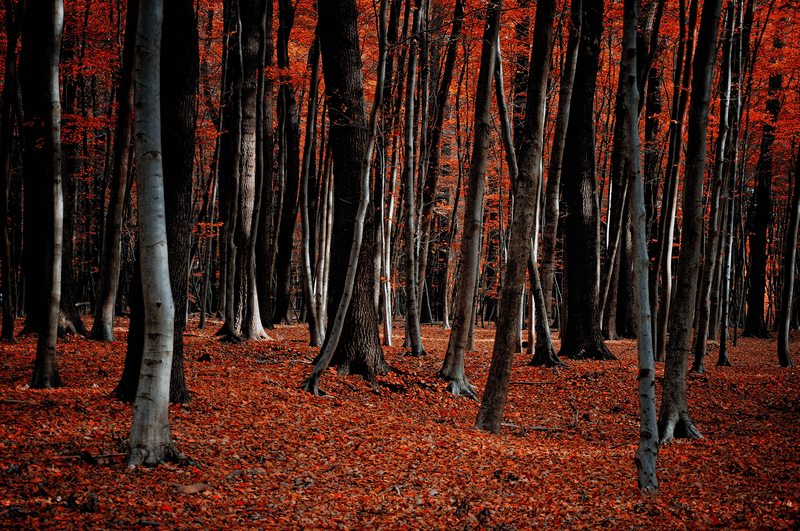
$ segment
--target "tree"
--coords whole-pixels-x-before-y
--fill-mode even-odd
[[[136,34],[137,40],[134,67],[135,102],[136,114],[134,128],[137,198],[142,276],[142,288],[145,318],[143,358],[138,389],[134,405],[130,439],[129,465],[155,465],[174,455],[169,425],[168,410],[174,331],[174,307],[170,285],[162,158],[160,103],[160,70],[159,66],[163,15],[163,0],[141,0]]]
[[[598,208],[596,196],[594,102],[603,20],[604,0],[583,0],[583,18],[565,147],[565,152],[576,155],[565,157],[562,173],[564,199],[567,210],[565,218],[565,268],[567,299],[566,327],[562,327],[560,356],[576,359],[586,358],[603,360],[615,358],[604,344],[600,327],[598,263]]]
[[[447,352],[439,375],[449,382],[448,390],[454,394],[474,397],[475,393],[465,374],[464,361],[473,318],[474,304],[480,258],[480,237],[483,220],[483,209],[485,182],[492,125],[490,112],[492,93],[491,89],[497,53],[496,48],[500,23],[501,0],[489,0],[486,9],[486,23],[483,36],[480,67],[477,83],[475,101],[473,149],[469,172],[468,191],[464,213],[463,231],[461,251],[461,272],[456,288],[456,300]]]
[[[506,400],[515,348],[521,324],[520,308],[525,284],[525,275],[532,250],[532,242],[538,192],[541,183],[542,161],[544,145],[544,128],[546,117],[546,100],[555,11],[555,0],[540,0],[537,4],[530,64],[524,129],[520,140],[518,174],[515,182],[514,213],[511,229],[511,239],[500,303],[500,312],[489,374],[481,405],[476,422],[477,428],[494,433],[499,433]],[[539,318],[546,319],[547,315],[542,313]]]
[[[789,222],[786,235],[782,269],[783,279],[783,290],[782,288],[777,348],[778,359],[781,367],[793,367],[794,363],[789,352],[789,332],[792,310],[792,304],[795,288],[795,267],[797,250],[798,230],[800,223],[800,146],[796,155],[793,189]]]
[[[194,221],[192,198],[197,113],[196,98],[198,86],[199,60],[197,25],[193,0],[170,0],[164,4],[163,29],[161,53],[161,108],[165,204],[166,208],[167,242],[169,250],[170,283],[175,305],[175,317],[170,396],[170,402],[177,403],[187,402],[189,398],[185,383],[183,362],[184,358],[183,334],[186,327],[187,301],[192,232]]]
[[[124,211],[126,207],[129,187],[128,182],[131,152],[133,93],[132,76],[133,70],[135,35],[138,13],[138,0],[129,0],[127,7],[124,42],[120,78],[116,93],[117,104],[116,125],[114,133],[113,164],[110,187],[109,204],[105,219],[100,265],[99,295],[95,304],[94,320],[90,338],[103,341],[114,341],[113,326],[121,264],[121,234]]]
[[[366,116],[360,45],[357,26],[358,10],[355,0],[321,0],[318,5],[318,33],[322,58],[330,132],[330,147],[333,161],[334,181],[334,210],[328,314],[335,316],[332,326],[328,327],[324,344],[315,361],[314,370],[304,385],[305,390],[319,394],[317,383],[322,372],[331,364],[338,366],[340,374],[360,374],[373,382],[376,375],[387,373],[388,369],[381,347],[374,296],[375,246],[374,216],[368,214],[370,167],[385,72],[385,26],[386,0],[382,0],[380,12],[381,44],[375,99],[368,124]],[[358,205],[354,219],[351,205]]]
[[[623,44],[621,66],[623,118],[626,129],[624,154],[628,185],[630,192],[628,196],[631,224],[633,235],[634,303],[638,317],[637,328],[638,360],[638,383],[640,426],[640,437],[636,457],[639,487],[646,492],[655,492],[658,488],[656,461],[658,453],[658,438],[655,391],[655,376],[649,296],[647,233],[647,215],[644,203],[644,192],[642,178],[639,121],[639,96],[637,73],[637,62],[638,56],[636,28],[640,0],[625,0],[624,11]]]
[[[64,14],[63,0],[50,0],[46,5],[26,3],[23,11],[20,65],[20,79],[25,117],[23,159],[26,199],[39,197],[41,209],[29,212],[27,208],[36,208],[33,200],[26,201],[25,246],[26,257],[31,263],[27,273],[39,272],[41,277],[26,276],[26,290],[34,284],[40,288],[30,290],[30,296],[38,297],[28,302],[34,310],[33,321],[38,333],[36,356],[31,384],[32,388],[48,388],[61,386],[56,357],[57,329],[60,309],[63,230],[63,209],[61,155],[61,119],[59,63]],[[37,217],[42,219],[36,223],[27,223]]]
[[[677,282],[674,307],[670,317],[662,400],[659,418],[660,442],[665,443],[676,437],[698,438],[702,436],[695,427],[689,414],[686,393],[686,377],[688,357],[691,348],[693,320],[696,304],[701,248],[701,239],[703,220],[703,183],[705,171],[709,103],[715,51],[722,0],[709,0],[703,6],[693,71],[691,102],[689,112],[685,178],[683,192],[683,226],[681,232],[681,249],[677,272]]]

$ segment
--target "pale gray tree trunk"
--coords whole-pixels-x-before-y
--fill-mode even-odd
[[[628,204],[633,235],[634,303],[638,320],[637,342],[638,346],[638,383],[640,426],[639,445],[636,454],[639,488],[646,492],[657,492],[658,482],[656,472],[656,463],[658,452],[658,436],[655,391],[655,376],[649,296],[649,285],[646,213],[642,177],[639,120],[639,96],[637,78],[637,43],[636,26],[638,14],[639,0],[625,0],[622,61],[624,121],[627,129],[625,151],[629,195]]]
[[[159,101],[160,69],[159,63],[163,10],[163,0],[141,0],[138,24],[134,74],[136,116],[134,126],[138,219],[145,322],[143,355],[138,388],[134,404],[130,440],[129,465],[156,465],[173,455],[168,413],[173,342],[174,308],[169,275],[161,145],[160,105]]]

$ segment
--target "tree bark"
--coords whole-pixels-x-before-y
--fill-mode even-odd
[[[456,296],[452,326],[447,353],[439,375],[449,382],[447,390],[457,395],[475,396],[474,390],[468,381],[464,369],[464,360],[472,323],[481,247],[481,231],[483,224],[483,209],[485,182],[492,125],[490,111],[492,94],[491,87],[495,67],[497,38],[499,30],[502,0],[489,0],[486,12],[486,22],[482,44],[480,68],[476,87],[473,147],[464,217],[459,280],[455,288]]]
[[[494,433],[499,433],[507,395],[513,359],[521,324],[520,308],[525,284],[525,274],[531,255],[537,202],[541,179],[546,111],[547,82],[550,68],[550,52],[552,45],[555,0],[540,0],[537,4],[528,85],[524,131],[520,140],[518,175],[515,181],[514,208],[508,261],[504,275],[497,329],[487,383],[476,422],[477,428]]]
[[[595,154],[594,101],[604,7],[604,0],[583,0],[583,19],[565,147],[565,153],[577,154],[565,158],[563,168],[564,201],[568,210],[565,219],[565,272],[568,286],[567,323],[562,332],[561,356],[576,359],[586,358],[603,360],[615,359],[604,343],[600,326],[598,272],[598,208],[596,190]]]
[[[130,439],[129,465],[156,465],[174,454],[170,432],[168,412],[171,363],[174,332],[174,308],[170,284],[161,151],[161,134],[159,94],[160,80],[159,64],[163,10],[163,0],[141,0],[138,24],[134,72],[136,117],[134,127],[138,207],[141,255],[143,297],[145,318],[143,359],[136,399],[134,405]]]
[[[791,317],[795,287],[795,267],[797,251],[798,229],[800,225],[800,146],[796,156],[796,163],[792,196],[790,218],[786,233],[782,271],[783,281],[780,314],[778,324],[778,337],[777,348],[778,360],[781,367],[793,367],[794,363],[791,357],[789,349],[789,330],[791,326]]]
[[[131,153],[131,138],[133,123],[132,115],[133,107],[133,91],[132,78],[135,35],[138,13],[138,0],[128,0],[122,63],[119,85],[117,89],[117,122],[114,134],[113,161],[110,188],[109,207],[106,214],[103,236],[102,257],[100,264],[99,294],[95,304],[94,320],[90,338],[102,341],[114,341],[113,325],[121,265],[121,231],[128,190],[128,181]]]
[[[33,322],[38,333],[36,355],[31,383],[31,388],[53,388],[61,385],[57,364],[56,342],[60,307],[63,235],[63,209],[61,155],[61,116],[59,62],[64,15],[63,0],[51,0],[44,5],[26,4],[23,11],[22,30],[22,45],[20,61],[20,78],[25,114],[23,165],[25,184],[25,197],[40,195],[42,210],[27,212],[29,205],[26,200],[26,222],[35,217],[42,218],[37,225],[25,224],[26,235],[25,250],[29,252],[31,244],[39,249],[29,258],[37,261],[28,272],[41,271],[41,277],[26,277],[26,290],[33,282],[40,287],[32,292],[37,298],[29,301],[30,308],[36,308]],[[42,232],[30,233],[40,227]]]
[[[702,195],[705,170],[709,103],[721,6],[721,0],[710,0],[704,4],[701,18],[699,35],[693,67],[692,94],[689,112],[685,178],[682,201],[683,205],[683,223],[674,310],[669,323],[669,340],[667,346],[665,370],[659,425],[661,443],[669,442],[675,437],[700,438],[701,434],[695,427],[689,414],[686,393],[686,373],[689,352],[691,347],[693,321],[696,303],[703,219]]]

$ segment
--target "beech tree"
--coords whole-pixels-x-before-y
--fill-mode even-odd
[[[20,57],[20,82],[23,108],[25,113],[23,160],[24,181],[26,186],[25,225],[26,288],[29,308],[34,313],[27,318],[32,319],[38,336],[31,388],[57,388],[62,384],[57,367],[56,348],[61,292],[63,224],[60,81],[59,64],[64,15],[63,0],[51,0],[43,4],[26,3],[22,15],[22,45]]]
[[[659,417],[659,430],[661,443],[667,443],[675,437],[697,438],[701,436],[689,414],[686,393],[686,377],[688,358],[692,339],[694,310],[696,305],[701,248],[703,184],[705,170],[709,103],[714,67],[714,58],[721,8],[721,0],[711,0],[704,3],[701,18],[696,53],[693,68],[692,93],[688,119],[687,164],[682,198],[683,212],[683,226],[681,232],[681,250],[678,266],[674,310],[670,319],[662,400]]]

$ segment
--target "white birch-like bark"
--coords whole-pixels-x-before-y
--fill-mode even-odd
[[[136,115],[134,125],[139,240],[145,320],[144,347],[139,383],[134,405],[128,465],[156,465],[173,454],[168,414],[170,375],[173,345],[174,307],[169,278],[161,148],[160,97],[160,48],[163,12],[163,0],[141,0],[137,30],[137,38],[134,73]]]

